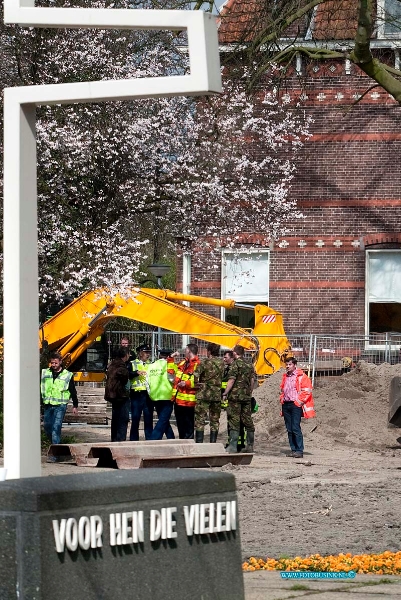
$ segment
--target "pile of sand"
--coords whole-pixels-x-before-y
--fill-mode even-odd
[[[303,420],[303,432],[316,446],[331,448],[333,441],[357,447],[374,449],[397,445],[397,438],[401,436],[401,429],[388,428],[387,421],[389,405],[389,394],[391,378],[401,375],[401,365],[390,365],[386,363],[376,365],[361,361],[352,372],[336,377],[317,379],[313,393],[317,417],[309,420]],[[280,415],[279,388],[284,370],[274,374],[260,387],[253,393],[259,404],[259,409],[254,418],[258,443],[270,441],[287,441],[283,419]],[[317,426],[312,433],[311,429]]]

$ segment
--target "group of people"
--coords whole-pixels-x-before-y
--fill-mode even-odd
[[[212,343],[207,344],[207,357],[201,361],[198,355],[198,345],[190,343],[186,346],[183,359],[177,363],[173,360],[179,354],[168,350],[160,350],[158,360],[150,362],[151,348],[145,343],[136,349],[137,357],[130,359],[130,350],[125,342],[117,351],[107,370],[105,397],[112,405],[111,441],[126,441],[130,410],[131,418],[130,440],[139,440],[139,421],[143,414],[145,440],[174,439],[174,433],[169,420],[174,409],[179,439],[194,439],[198,443],[203,443],[206,420],[210,422],[210,442],[216,443],[222,407],[227,409],[229,433],[228,452],[237,452],[241,421],[246,431],[246,452],[253,452],[254,438],[254,426],[252,418],[251,400],[256,378],[253,366],[244,360],[244,348],[240,346],[224,352],[223,358],[219,358],[220,346]],[[159,420],[153,428],[153,415],[155,409]]]
[[[215,443],[217,439],[222,408],[227,410],[229,439],[226,449],[230,454],[238,451],[242,427],[246,434],[245,452],[254,452],[255,429],[252,417],[252,392],[256,385],[256,375],[252,365],[244,360],[244,348],[238,345],[232,350],[225,350],[220,358],[220,346],[213,343],[207,344],[207,357],[201,361],[198,356],[198,345],[190,343],[185,347],[184,359],[176,363],[174,359],[179,354],[168,349],[159,351],[158,359],[151,362],[151,347],[144,343],[136,348],[137,356],[131,354],[128,339],[124,337],[108,367],[106,376],[105,399],[112,404],[111,442],[126,441],[130,412],[131,418],[130,440],[139,441],[139,423],[143,415],[145,440],[174,439],[175,435],[170,423],[171,414],[174,409],[179,439],[194,439],[198,443],[203,443],[206,420],[210,423],[210,442]],[[299,367],[295,358],[287,358],[286,371],[282,377],[280,399],[291,451],[289,457],[302,458],[304,449],[301,427],[301,419],[315,416],[311,381]],[[78,413],[78,399],[72,373],[63,368],[61,354],[52,353],[49,369],[42,369],[41,386],[41,398],[44,405],[44,431],[53,444],[60,444],[62,424],[68,402],[72,399],[74,415]],[[158,416],[157,424],[153,426],[154,409]]]
[[[158,360],[151,362],[151,347],[144,343],[136,349],[137,356],[131,355],[129,348],[125,343],[116,350],[115,357],[109,364],[106,376],[105,399],[112,404],[111,441],[126,441],[130,411],[131,413],[131,426],[129,440],[134,441],[139,441],[139,427],[141,416],[143,415],[145,439],[161,440],[164,434],[169,440],[175,437],[169,421],[172,410],[171,394],[175,373],[174,360],[169,350],[160,350]],[[157,426],[153,427],[153,416],[155,408],[158,416]]]

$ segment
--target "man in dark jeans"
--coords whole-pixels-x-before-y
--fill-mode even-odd
[[[159,352],[159,359],[148,366],[147,371],[149,387],[149,395],[158,416],[158,420],[149,439],[156,440],[161,440],[164,434],[167,439],[174,439],[175,436],[169,420],[173,409],[172,395],[175,376],[176,368],[172,354],[174,357],[173,350],[161,349]]]
[[[291,453],[287,454],[288,457],[297,458],[303,458],[304,446],[303,437],[301,427],[301,417],[310,418],[315,416],[311,382],[309,378],[302,370],[297,368],[297,360],[293,357],[289,357],[286,361],[286,372],[283,376],[281,384],[281,390],[280,401],[282,405],[282,413],[287,431]]]
[[[44,430],[51,443],[55,445],[60,444],[62,424],[66,412],[68,401],[73,400],[73,413],[77,415],[78,409],[78,398],[72,373],[63,368],[61,354],[54,352],[50,358],[50,367],[42,370],[41,379],[41,399],[44,405]],[[46,462],[58,462],[58,456],[49,456]]]
[[[129,375],[126,363],[129,358],[129,349],[121,347],[117,349],[116,356],[108,366],[105,390],[105,399],[112,403],[111,438],[112,442],[126,441],[129,416]]]
[[[131,384],[130,394],[131,404],[131,420],[130,441],[139,441],[139,425],[141,416],[143,412],[145,440],[149,439],[153,429],[153,404],[150,400],[148,393],[147,375],[146,370],[150,363],[151,347],[147,344],[141,344],[136,350],[138,358],[130,362],[129,377]]]

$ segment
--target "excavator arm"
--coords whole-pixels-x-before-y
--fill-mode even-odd
[[[183,300],[200,304],[215,305],[231,308],[239,305],[233,300],[223,300],[181,294],[168,290],[135,288],[125,297],[118,294],[113,297],[108,296],[104,290],[100,289],[86,292],[42,325],[39,332],[40,348],[47,346],[49,350],[56,350],[61,353],[67,365],[73,363],[104,331],[108,323],[114,318],[122,317],[180,333],[228,347],[238,344],[255,353],[255,368],[258,375],[268,375],[280,368],[283,357],[290,347],[283,328],[281,314],[264,305],[249,308],[255,311],[255,328],[253,332],[236,326],[182,304]]]

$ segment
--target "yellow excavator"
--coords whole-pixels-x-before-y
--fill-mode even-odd
[[[179,293],[163,289],[132,288],[125,296],[117,294],[112,297],[103,289],[92,290],[84,293],[43,324],[39,330],[39,343],[41,350],[57,351],[61,353],[65,366],[74,369],[80,356],[103,334],[107,325],[112,319],[123,317],[170,331],[189,335],[194,338],[216,343],[230,349],[238,344],[252,352],[255,371],[260,379],[270,375],[284,365],[285,358],[289,355],[291,348],[284,331],[282,315],[268,306],[259,304],[255,306],[241,304],[229,299],[223,300]],[[254,311],[255,323],[253,330],[243,329],[183,304],[183,302],[202,304],[230,309],[237,307],[244,308]],[[100,381],[105,377],[102,373],[85,373],[78,371],[75,375],[75,380]]]

